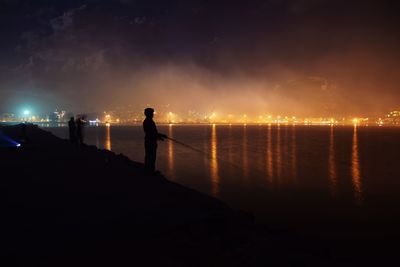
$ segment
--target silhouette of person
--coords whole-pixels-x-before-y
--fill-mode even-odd
[[[150,108],[147,108],[143,111],[146,117],[143,123],[143,127],[145,134],[145,169],[153,174],[155,171],[155,167],[157,148],[157,140],[163,140],[168,137],[164,134],[158,133],[156,125],[153,119],[154,113],[154,109]]]
[[[84,138],[83,134],[83,130],[85,122],[84,120],[84,116],[80,117],[76,120],[76,132],[77,140],[79,145],[83,145],[84,144],[83,140]]]
[[[69,134],[69,139],[71,143],[76,143],[77,139],[77,129],[76,124],[74,118],[75,117],[71,117],[69,121],[68,120]]]

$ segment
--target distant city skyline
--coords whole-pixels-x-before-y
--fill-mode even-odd
[[[291,114],[276,115],[276,114],[265,112],[256,116],[245,114],[217,112],[199,112],[194,110],[190,110],[185,113],[178,113],[162,109],[155,112],[155,120],[160,123],[175,124],[262,124],[325,125],[357,125],[400,126],[400,110],[395,110],[388,113],[372,117],[364,116],[312,116],[304,117]],[[118,125],[141,124],[144,118],[143,110],[134,109],[130,110],[111,110],[100,112],[74,114],[73,112],[64,110],[55,110],[49,113],[42,113],[40,114],[28,109],[24,109],[18,113],[0,113],[0,122],[20,122],[43,123],[66,123],[71,117],[76,118],[84,116],[88,124],[93,126],[97,126],[102,124],[107,125],[113,124]]]

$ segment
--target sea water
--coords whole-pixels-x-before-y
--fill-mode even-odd
[[[263,222],[274,228],[288,228],[310,233],[356,234],[397,235],[400,216],[400,128],[375,127],[271,125],[158,125],[158,131],[188,146],[168,140],[158,142],[157,168],[170,180],[223,200],[233,208],[252,212],[258,222]],[[142,127],[138,126],[119,126],[85,127],[85,140],[89,144],[123,154],[135,161],[144,162],[144,135]],[[68,134],[68,128],[46,128],[61,137],[66,138]]]

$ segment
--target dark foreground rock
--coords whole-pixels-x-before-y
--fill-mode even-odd
[[[1,169],[0,189],[1,203],[1,259],[8,262],[6,266],[20,265],[29,266],[267,266],[332,266],[329,253],[321,247],[317,249],[298,238],[281,233],[274,233],[263,227],[255,225],[250,215],[233,210],[221,201],[168,181],[164,177],[145,174],[142,163],[133,162],[124,156],[90,146],[78,147],[32,125],[27,125],[26,130],[26,144],[21,147],[0,147]],[[0,131],[14,140],[20,140],[22,127],[16,126],[1,126]]]

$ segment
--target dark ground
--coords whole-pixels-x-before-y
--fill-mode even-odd
[[[233,210],[221,201],[168,181],[164,177],[146,174],[141,163],[133,162],[124,156],[90,146],[78,147],[32,125],[26,127],[27,143],[21,147],[0,147],[1,241],[1,260],[8,263],[2,266],[141,266],[345,266],[368,265],[368,260],[359,260],[350,256],[344,258],[336,256],[330,244],[303,239],[293,233],[269,230],[266,226],[255,224],[251,215]],[[21,126],[0,126],[0,132],[16,140],[21,138]],[[358,247],[354,250],[359,253],[362,248]]]

